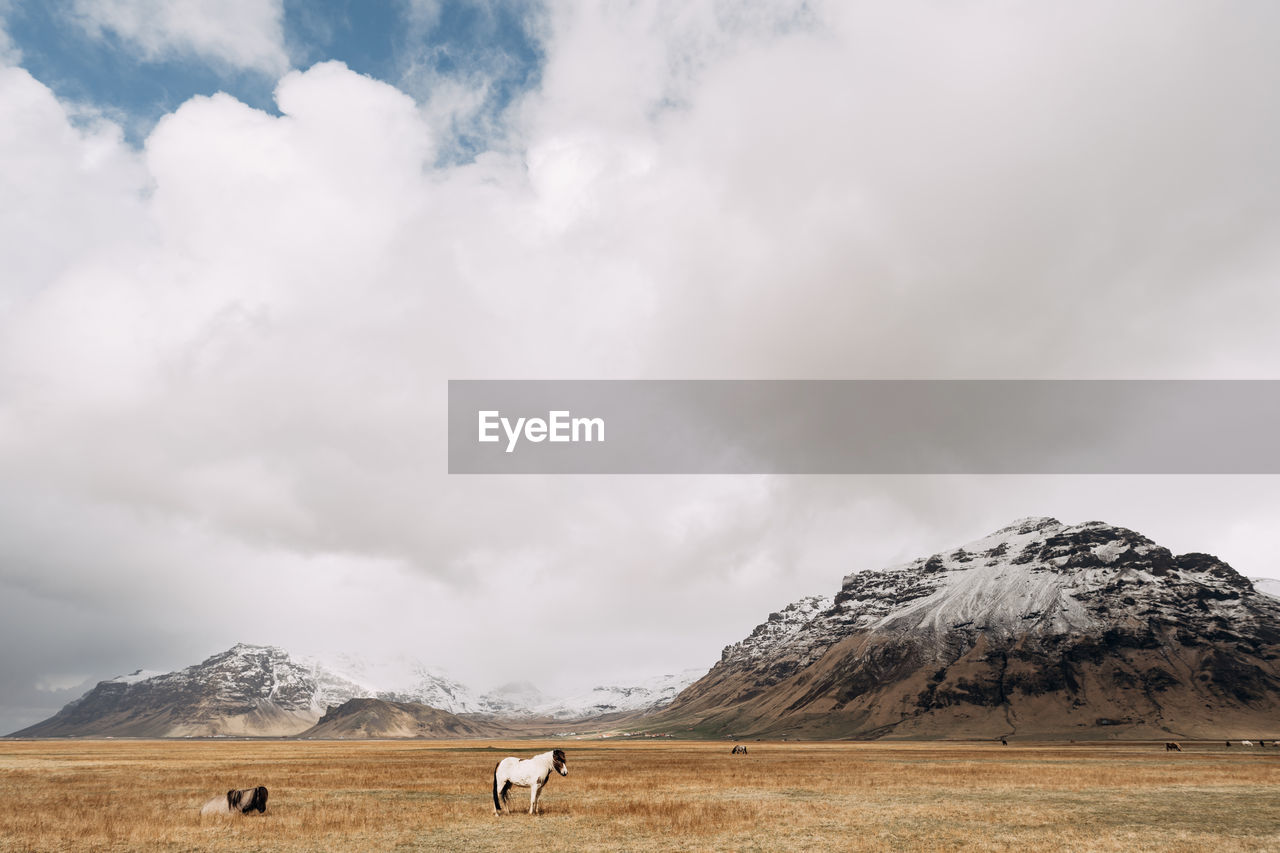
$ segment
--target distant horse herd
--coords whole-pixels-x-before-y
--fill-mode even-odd
[[[568,776],[567,758],[563,749],[554,749],[523,760],[513,756],[502,759],[495,767],[492,779],[492,793],[495,816],[509,811],[508,798],[512,786],[530,788],[529,814],[533,815],[539,812],[539,799],[554,772],[562,776]],[[261,814],[266,811],[268,790],[264,785],[249,788],[232,789],[207,801],[201,808],[200,816]],[[1165,752],[1182,752],[1182,746],[1176,742],[1164,742]],[[735,744],[730,753],[734,755],[747,755],[747,747],[743,744]],[[1240,745],[1246,747],[1255,745],[1249,740],[1240,740]],[[1267,747],[1267,740],[1259,740],[1257,746]],[[1272,747],[1280,747],[1280,740],[1272,740]],[[1007,746],[1008,740],[1001,736],[1000,743]],[[1232,747],[1232,741],[1226,740],[1225,747]]]
[[[1180,744],[1173,742],[1165,742],[1165,751],[1182,751]],[[1240,740],[1240,745],[1246,747],[1254,747],[1254,742],[1250,740]],[[1257,747],[1264,748],[1268,746],[1268,741],[1260,739],[1257,743]],[[1280,747],[1280,741],[1271,741],[1273,747]],[[1228,748],[1232,746],[1232,741],[1226,740],[1224,746]]]

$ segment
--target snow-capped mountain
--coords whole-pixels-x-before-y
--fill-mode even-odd
[[[545,703],[533,709],[534,714],[561,720],[582,719],[624,713],[646,713],[658,710],[669,704],[679,693],[707,672],[703,669],[691,669],[678,673],[653,677],[633,686],[601,686],[584,693],[551,703]]]
[[[549,699],[530,682],[514,682],[501,685],[480,697],[483,714],[500,717],[520,717],[529,715],[538,707],[546,703]]]
[[[661,679],[634,687],[602,688],[591,697],[555,703],[529,683],[507,684],[481,695],[404,655],[376,661],[351,655],[295,657],[277,647],[241,644],[180,671],[164,673],[143,670],[103,681],[49,719],[15,734],[19,736],[283,736],[300,734],[319,722],[326,713],[355,699],[377,699],[389,705],[360,704],[361,726],[373,725],[363,718],[379,715],[400,720],[391,728],[399,732],[405,719],[393,706],[426,706],[415,718],[414,731],[472,733],[498,729],[452,722],[446,725],[439,714],[423,716],[429,710],[501,722],[537,718],[574,719],[651,707],[674,696],[678,690]],[[333,716],[328,731],[340,726]]]
[[[326,708],[326,702],[342,701],[362,694],[363,687],[330,674],[319,684],[311,667],[293,661],[285,651],[272,647],[241,644],[180,671],[151,676],[144,671],[101,682],[50,719],[17,733],[22,736],[108,735],[164,737],[233,735],[293,735],[313,725]]]
[[[1200,734],[1212,737],[1280,729],[1280,600],[1258,593],[1247,579],[1213,556],[1194,553],[1176,556],[1136,532],[1098,522],[1069,526],[1049,518],[1023,519],[973,543],[893,568],[847,575],[836,596],[805,598],[772,615],[747,638],[725,649],[720,662],[657,718],[699,726],[704,733],[805,732],[828,735],[1035,734],[1045,736]]]
[[[320,695],[317,703],[323,708],[339,705],[353,697],[374,697],[394,702],[421,704],[451,713],[483,713],[487,705],[470,688],[440,674],[416,659],[403,655],[376,660],[352,654],[338,653],[327,655],[306,655],[299,660],[310,669]],[[358,692],[352,694],[347,685],[358,685]]]

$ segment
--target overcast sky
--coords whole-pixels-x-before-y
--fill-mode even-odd
[[[715,663],[721,649],[796,597],[837,590],[841,577],[962,544],[1028,514],[1130,526],[1176,551],[1210,551],[1250,576],[1279,577],[1280,481],[1273,477],[471,477],[446,474],[446,381],[451,378],[1280,378],[1280,6],[1269,2],[885,3],[712,0],[518,3],[400,0],[373,14],[365,3],[264,0],[0,0],[0,732],[42,719],[100,679],[135,670],[181,668],[241,641],[378,656],[406,652],[477,688],[525,678],[552,694]]]

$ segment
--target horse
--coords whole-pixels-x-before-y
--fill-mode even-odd
[[[1008,744],[1007,739],[1003,737],[1002,736],[1001,741],[1002,746],[1007,746]]]
[[[548,782],[553,770],[566,777],[568,773],[564,750],[555,749],[524,760],[513,757],[504,758],[495,767],[492,787],[495,815],[500,815],[507,802],[509,789],[513,785],[531,788],[529,815],[536,813],[541,792]]]
[[[731,749],[731,754],[747,754],[747,747],[741,744],[737,744]]]
[[[263,813],[266,809],[268,794],[268,790],[264,785],[251,788],[241,789],[231,789],[226,794],[212,798],[201,807],[201,816],[210,815],[248,814],[253,811]]]
[[[1174,742],[1166,742],[1165,747],[1166,751],[1182,751],[1180,745]]]
[[[1246,740],[1242,740],[1240,745],[1247,747],[1252,747],[1253,745],[1252,741]]]

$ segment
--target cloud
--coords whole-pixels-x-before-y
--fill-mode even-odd
[[[525,93],[536,87],[542,64],[541,50],[546,34],[548,12],[541,3],[506,4],[477,0],[446,5],[433,0],[412,0],[403,6],[404,37],[397,41],[397,85],[420,101],[436,135],[444,142],[438,155],[447,162],[466,162],[479,152],[505,148],[510,127],[507,114]]]
[[[110,33],[137,49],[144,60],[153,61],[195,56],[236,69],[251,70],[278,76],[290,67],[283,39],[283,0],[226,0],[216,3],[206,3],[199,0],[73,0],[72,12],[76,20],[91,35],[101,38]]]
[[[21,61],[21,52],[13,43],[7,31],[7,19],[13,8],[12,0],[0,0],[0,66],[16,64]]]
[[[623,13],[584,12],[563,18],[551,38],[543,88],[529,103],[530,151],[555,146],[580,167],[617,157],[590,186],[597,213],[585,220],[603,236],[644,234],[653,251],[642,261],[663,304],[666,335],[658,358],[672,371],[689,364],[706,376],[1108,376],[1215,375],[1227,363],[1249,375],[1272,375],[1277,359],[1252,319],[1204,304],[1207,281],[1273,316],[1279,306],[1258,287],[1272,263],[1277,210],[1268,200],[1274,177],[1277,112],[1257,90],[1274,63],[1263,30],[1238,30],[1238,23],[1195,8],[1083,6],[1014,18],[995,5],[950,12],[931,6],[833,5],[818,22],[771,35],[727,38],[715,27],[686,35],[655,6],[640,4]],[[1186,351],[1176,327],[1207,306],[1214,322],[1197,324],[1197,334],[1214,338],[1215,365]],[[722,41],[713,61],[681,63],[678,44]],[[625,166],[645,151],[652,166],[628,180]]]
[[[1273,478],[629,478],[453,477],[444,473],[447,378],[1271,377],[1277,369],[1280,107],[1264,88],[1278,73],[1270,8],[1230,17],[1194,4],[1030,8],[791,4],[707,4],[553,4],[538,32],[546,60],[535,86],[509,104],[492,147],[463,162],[441,156],[450,106],[326,62],[281,77],[273,115],[223,95],[193,98],[160,121],[139,151],[110,122],[82,122],[22,68],[0,69],[0,484],[0,573],[7,649],[41,647],[40,659],[4,659],[5,695],[40,700],[35,684],[191,663],[234,642],[345,643],[372,654],[396,648],[445,664],[467,682],[527,675],[554,689],[709,663],[769,612],[804,594],[832,591],[843,574],[946,548],[1031,513],[1126,523],[1179,550],[1213,550],[1248,574],[1266,574],[1277,495]],[[284,69],[267,7],[255,7],[254,36],[223,57],[222,24],[143,20],[135,6],[95,5],[100,25],[148,51],[195,50],[241,67]],[[493,624],[547,617],[538,642],[494,639]]]

